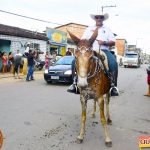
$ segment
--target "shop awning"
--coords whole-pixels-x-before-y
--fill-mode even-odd
[[[54,42],[50,42],[51,45],[62,46],[60,47],[64,46],[63,47],[67,45],[68,44],[58,43]]]

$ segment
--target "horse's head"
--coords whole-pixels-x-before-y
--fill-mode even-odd
[[[71,33],[69,32],[70,35],[72,39],[77,45],[77,50],[75,51],[76,63],[76,67],[78,78],[78,86],[81,87],[86,87],[88,84],[87,80],[88,76],[88,75],[92,69],[92,64],[93,58],[92,60],[93,56],[92,45],[94,40],[90,38],[90,40],[82,39],[81,40]]]
[[[92,62],[91,64],[93,53],[93,52],[90,48],[92,47],[88,47],[89,42],[86,40],[81,40],[78,46],[78,50],[75,52],[76,62],[76,67],[78,78],[78,86],[81,87],[86,87],[88,85],[87,80],[87,79],[89,72],[90,71],[92,66],[91,67]]]

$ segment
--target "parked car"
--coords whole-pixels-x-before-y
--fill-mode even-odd
[[[44,74],[44,78],[47,83],[56,82],[72,83],[73,81],[74,73],[72,73],[72,63],[75,58],[74,56],[66,56],[62,57],[58,60],[51,66],[50,65],[48,69],[45,69]]]

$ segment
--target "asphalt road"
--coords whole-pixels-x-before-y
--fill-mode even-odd
[[[43,79],[43,75],[38,73],[35,77],[36,81],[26,82],[24,78],[20,79],[8,78],[0,80],[0,129],[2,130],[4,137],[4,142],[2,150],[107,150],[105,149],[114,150],[135,150],[139,149],[138,144],[138,136],[143,135],[150,135],[150,98],[143,96],[148,91],[146,80],[147,75],[146,72],[146,66],[142,66],[141,68],[127,68],[119,67],[119,73],[118,86],[120,93],[120,96],[111,98],[110,106],[111,118],[113,122],[113,125],[109,127],[111,137],[113,144],[112,148],[107,148],[104,143],[104,135],[102,126],[100,122],[99,112],[97,108],[96,117],[95,119],[90,118],[90,113],[92,109],[92,100],[88,101],[88,107],[85,138],[82,144],[77,144],[75,141],[80,129],[81,113],[81,107],[79,99],[79,95],[68,93],[66,91],[69,85],[59,84],[52,84],[48,85]]]

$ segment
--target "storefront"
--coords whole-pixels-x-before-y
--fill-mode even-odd
[[[54,52],[52,51],[56,51],[58,55],[60,55],[64,56],[66,54],[67,40],[67,33],[62,31],[56,30],[57,29],[46,28],[46,33],[49,41],[48,43],[48,47],[47,49],[50,53],[51,54]]]

